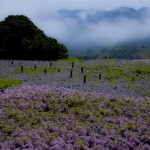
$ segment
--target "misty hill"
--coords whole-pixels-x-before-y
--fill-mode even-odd
[[[91,49],[79,51],[75,51],[71,52],[71,56],[72,55],[78,58],[84,59],[85,55],[87,59],[91,59],[104,58],[108,58],[125,59],[150,59],[150,48],[145,46],[139,46],[124,44],[126,45],[118,45],[110,47],[103,47],[95,49]]]
[[[25,16],[21,15],[16,15],[18,16],[8,16],[5,20],[0,22],[0,59],[7,59],[10,57],[14,59],[43,59],[52,60],[56,59],[67,58],[67,48],[63,45],[61,44],[55,39],[47,36],[30,21],[30,19]]]
[[[80,24],[90,22],[94,24],[97,23],[104,21],[108,21],[113,22],[111,21],[116,21],[123,18],[135,20],[142,21],[145,19],[149,19],[150,17],[150,8],[146,7],[142,7],[142,8],[135,10],[137,9],[126,7],[120,7],[118,8],[113,10],[107,11],[91,9],[92,10],[79,10],[81,9],[73,10],[65,9],[59,10],[59,14],[64,18],[71,18],[75,20]]]
[[[78,36],[76,39],[77,42],[73,43],[72,44],[68,43],[68,47],[71,51],[70,53],[75,56],[79,57],[84,58],[85,54],[89,59],[100,57],[105,57],[105,55],[112,58],[124,58],[128,59],[145,58],[150,58],[150,8],[144,7],[137,9],[126,7],[121,7],[116,9],[108,11],[91,9],[92,10],[79,10],[81,9],[73,10],[63,9],[58,12],[59,16],[65,19],[70,19],[74,24],[74,30],[76,34],[72,33],[73,35]]]

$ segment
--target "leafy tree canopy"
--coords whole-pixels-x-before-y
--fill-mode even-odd
[[[68,52],[66,47],[62,44],[61,44],[55,39],[47,36],[30,21],[30,19],[25,16],[21,15],[18,15],[14,16],[8,16],[4,21],[0,22],[0,59],[6,59],[10,58],[17,59],[23,59],[27,60],[34,59],[43,59],[50,60],[63,59],[68,57],[67,52]]]

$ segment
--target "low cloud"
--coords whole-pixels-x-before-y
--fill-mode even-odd
[[[44,15],[47,16],[43,20],[41,16],[39,22],[40,22],[39,26],[43,29],[44,29],[45,33],[52,36],[57,39],[61,42],[65,44],[70,50],[74,50],[76,49],[80,50],[95,47],[107,45],[111,45],[119,43],[128,41],[139,40],[150,36],[150,22],[149,11],[141,17],[139,18],[131,18],[127,16],[126,17],[122,16],[116,18],[111,20],[109,17],[109,19],[105,18],[100,19],[95,22],[95,21],[89,19],[89,13],[93,13],[97,14],[97,10],[76,10],[72,11],[68,10],[61,10],[52,15]]]

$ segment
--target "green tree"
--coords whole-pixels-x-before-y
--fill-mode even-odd
[[[4,21],[0,22],[0,58],[7,59],[11,57],[14,59],[45,59],[49,60],[56,59],[66,58],[68,57],[67,52],[68,52],[66,47],[62,44],[61,44],[55,39],[47,36],[30,21],[30,19],[25,16],[21,15],[18,15],[14,16],[8,16]]]

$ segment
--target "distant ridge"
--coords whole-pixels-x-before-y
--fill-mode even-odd
[[[141,20],[142,19],[146,16],[150,18],[150,8],[148,7],[144,7],[137,9],[132,8],[128,7],[120,7],[113,10],[107,11],[94,9],[90,10],[84,10],[78,9],[74,10],[64,9],[58,11],[59,14],[63,16],[63,17],[76,19],[79,22],[77,23],[83,22],[81,15],[84,13],[84,19],[87,21],[95,23],[96,22],[100,22],[104,20],[108,21],[112,21],[121,18],[119,17],[123,17],[129,19]]]

